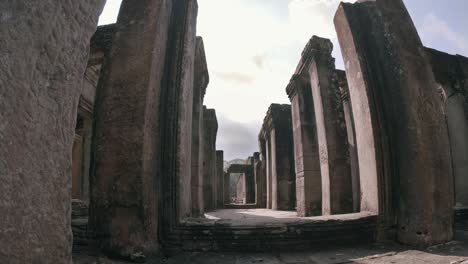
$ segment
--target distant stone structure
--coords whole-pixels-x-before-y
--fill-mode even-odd
[[[275,210],[295,210],[296,194],[295,192],[296,184],[294,169],[294,156],[291,115],[291,105],[272,104],[269,108],[259,135],[259,138],[262,151],[265,150],[264,156],[266,157],[267,208]]]

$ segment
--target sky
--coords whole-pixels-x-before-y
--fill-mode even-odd
[[[265,115],[271,103],[290,103],[285,89],[299,61],[301,52],[311,36],[315,35],[331,39],[334,44],[333,55],[336,59],[336,68],[344,69],[343,62],[333,23],[333,18],[340,1],[336,0],[198,0],[198,6],[197,36],[203,36],[210,78],[204,103],[207,107],[216,109],[219,127],[217,141],[217,149],[224,150],[225,160],[231,160],[237,158],[245,159],[258,149],[257,138]],[[424,45],[450,53],[468,56],[468,0],[404,0],[422,39]],[[99,21],[100,25],[116,22],[121,0],[108,0]],[[343,2],[355,2],[349,0]]]

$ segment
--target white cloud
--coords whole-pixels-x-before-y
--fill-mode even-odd
[[[428,13],[425,17],[423,25],[421,32],[421,36],[425,41],[430,42],[437,40],[444,39],[455,48],[455,52],[461,53],[468,56],[468,38],[461,34],[453,30],[448,23],[432,13]]]

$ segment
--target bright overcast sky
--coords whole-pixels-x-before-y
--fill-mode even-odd
[[[343,64],[333,24],[333,17],[340,1],[336,0],[198,0],[199,7],[197,35],[203,36],[210,75],[210,81],[205,99],[207,107],[216,109],[219,124],[217,148],[225,151],[225,159],[246,158],[258,149],[257,136],[267,109],[271,103],[289,103],[285,88],[298,62],[304,46],[312,35],[330,38],[335,46],[334,51],[337,67],[343,69]],[[468,56],[468,0],[404,0],[411,14],[425,45],[448,52]],[[100,19],[99,24],[115,23],[121,0],[108,0]]]

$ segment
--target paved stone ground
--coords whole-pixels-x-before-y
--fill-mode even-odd
[[[184,253],[176,256],[168,257],[157,257],[146,262],[148,264],[156,263],[167,264],[278,264],[343,264],[347,263],[366,264],[468,264],[468,242],[453,242],[423,250],[410,249],[399,245],[391,244],[378,244],[356,247],[296,253],[258,253],[254,254],[248,253]],[[94,256],[84,252],[74,255],[74,264],[123,264],[127,262],[112,260],[104,257]]]
[[[201,221],[201,222],[212,221],[220,221],[225,222],[227,221],[233,225],[249,225],[285,223],[308,222],[321,221],[333,219],[349,220],[368,216],[372,213],[364,212],[349,214],[322,216],[306,217],[298,217],[295,211],[283,211],[268,209],[221,209],[205,213],[205,218],[192,219],[188,220],[192,222]]]

